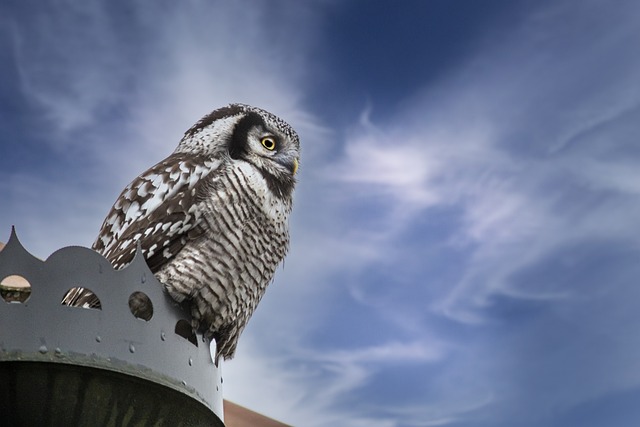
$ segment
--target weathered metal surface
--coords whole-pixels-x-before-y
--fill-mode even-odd
[[[43,262],[27,252],[12,231],[11,239],[0,253],[0,280],[11,275],[21,276],[31,284],[31,292],[23,303],[0,300],[0,414],[9,414],[15,425],[104,425],[141,426],[160,425],[209,426],[222,425],[222,391],[220,370],[212,361],[208,341],[198,334],[194,340],[196,345],[176,333],[176,324],[191,321],[185,311],[163,294],[162,288],[139,255],[126,269],[115,271],[106,259],[90,249],[79,247],[62,248]],[[90,288],[101,300],[101,310],[62,306],[61,299],[71,287]],[[153,316],[148,322],[134,317],[129,308],[129,296],[135,292],[144,292],[153,303]]]

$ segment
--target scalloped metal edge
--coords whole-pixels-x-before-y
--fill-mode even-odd
[[[204,404],[222,419],[222,385],[221,366],[214,365],[210,351],[215,342],[210,342],[198,334],[199,345],[195,346],[174,332],[178,320],[190,320],[189,315],[165,294],[163,287],[149,269],[139,247],[131,263],[118,271],[101,255],[89,248],[78,246],[70,246],[56,250],[43,261],[29,253],[19,240],[16,230],[13,226],[10,237],[0,254],[0,279],[15,274],[23,277],[31,284],[31,296],[23,303],[7,303],[0,300],[0,360],[29,360],[76,364],[121,372],[165,385],[188,395]],[[67,290],[78,285],[90,289],[101,299],[102,309],[96,310],[65,306],[60,303]],[[128,308],[128,296],[135,291],[145,292],[153,303],[154,315],[148,322],[135,318]]]

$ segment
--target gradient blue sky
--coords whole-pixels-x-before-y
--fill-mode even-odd
[[[337,1],[48,1],[3,2],[0,8],[0,230],[5,241],[14,223],[25,246],[41,258],[66,245],[90,245],[117,194],[133,177],[173,151],[183,132],[206,112],[231,102],[245,102],[269,109],[293,124],[302,138],[303,157],[293,219],[291,252],[241,339],[236,359],[224,365],[226,398],[296,426],[395,427],[640,426],[640,3],[633,1],[519,1],[511,0]]]

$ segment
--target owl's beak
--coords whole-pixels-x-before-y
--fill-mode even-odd
[[[293,162],[293,174],[294,176],[297,172],[299,167],[299,163],[297,158],[295,158]]]

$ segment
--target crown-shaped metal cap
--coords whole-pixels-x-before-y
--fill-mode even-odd
[[[189,315],[167,296],[139,253],[125,269],[115,271],[105,258],[86,247],[69,247],[58,250],[43,262],[26,251],[13,230],[11,237],[0,254],[0,282],[11,284],[17,278],[30,285],[30,290],[3,288],[0,303],[0,412],[4,425],[169,426],[222,426],[222,381],[220,369],[213,363],[209,341],[191,332]],[[90,289],[100,300],[101,309],[91,309],[61,305],[62,297],[75,286]],[[153,308],[152,318],[146,320],[136,318],[129,308],[129,297],[134,294],[149,299]]]

